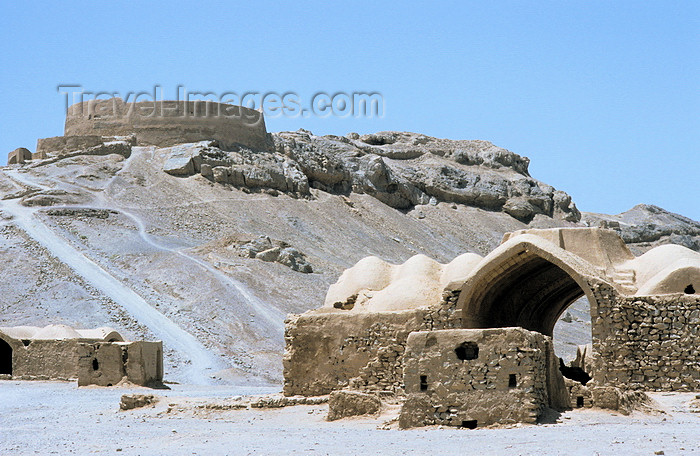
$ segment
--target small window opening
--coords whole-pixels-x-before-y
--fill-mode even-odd
[[[687,294],[695,294],[695,290],[692,284],[690,284],[684,289],[684,293]]]
[[[427,375],[421,375],[420,378],[420,390],[423,391],[427,391],[428,387],[427,379]]]
[[[472,429],[476,429],[477,427],[477,420],[466,420],[462,421],[462,426],[463,428]]]
[[[579,408],[583,407],[584,405],[584,397],[582,396],[577,396],[576,403],[576,407]]]
[[[99,363],[97,359],[95,357],[92,362],[92,367],[94,371],[100,370],[99,369]]]
[[[25,347],[30,345],[31,341],[32,340],[27,339],[23,339],[22,342]]]
[[[473,342],[464,342],[458,346],[455,350],[456,355],[458,359],[463,360],[470,360],[478,358],[478,353],[479,349],[477,344]]]
[[[509,374],[509,381],[508,386],[509,388],[513,388],[517,387],[517,379],[516,374]]]

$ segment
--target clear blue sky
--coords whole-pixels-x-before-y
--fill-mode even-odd
[[[366,133],[383,130],[413,131],[454,139],[485,139],[531,159],[531,175],[571,194],[581,210],[616,214],[640,203],[651,203],[700,221],[700,158],[698,144],[700,128],[700,2],[640,2],[582,1],[522,2],[428,2],[423,6],[392,2],[279,2],[251,1],[234,4],[163,2],[3,2],[0,8],[0,48],[3,107],[0,117],[0,161],[5,162],[7,153],[20,145],[34,150],[37,138],[63,134],[64,98],[55,88],[60,84],[79,84],[86,90],[120,92],[151,90],[156,83],[170,99],[179,84],[191,91],[231,92],[296,92],[307,98],[317,91],[333,92],[375,91],[383,94],[386,111],[382,119],[297,117],[268,119],[268,131],[308,129],[318,134]]]

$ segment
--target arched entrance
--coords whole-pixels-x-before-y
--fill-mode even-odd
[[[12,375],[12,359],[13,351],[11,346],[4,340],[0,338],[0,374]]]
[[[520,243],[504,251],[482,266],[463,286],[457,306],[462,309],[462,319],[464,328],[488,328],[517,326],[551,336],[558,319],[568,306],[582,296],[586,294],[593,312],[595,304],[592,293],[585,278],[577,272],[578,263],[568,251],[559,256],[554,252],[543,251],[540,247],[524,243]]]

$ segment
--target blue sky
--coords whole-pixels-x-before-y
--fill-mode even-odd
[[[64,100],[56,86],[75,83],[87,91],[150,91],[157,84],[168,99],[175,95],[178,84],[190,91],[230,92],[296,92],[306,101],[316,92],[380,92],[386,104],[383,118],[300,117],[267,119],[268,131],[308,129],[317,134],[367,133],[384,130],[414,131],[451,139],[485,139],[531,159],[530,175],[571,194],[581,210],[615,214],[645,202],[700,220],[700,157],[697,143],[700,135],[700,2],[639,2],[449,2],[414,5],[391,2],[256,2],[191,4],[171,2],[122,2],[105,5],[94,2],[2,2],[0,9],[0,75],[4,108],[0,114],[0,162],[16,147],[35,148],[37,138],[63,134]]]

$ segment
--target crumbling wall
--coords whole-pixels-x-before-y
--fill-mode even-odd
[[[111,386],[125,380],[138,385],[151,386],[161,384],[163,379],[162,348],[162,342],[109,342],[87,343],[80,344],[78,354],[78,386],[88,385]]]
[[[597,385],[643,390],[664,391],[700,391],[700,303],[700,296],[695,295],[675,294],[651,296],[618,296],[614,299],[599,301],[597,320],[593,322],[594,337],[593,344],[597,356],[594,379]]]
[[[300,315],[291,316],[286,322],[285,335],[286,349],[283,361],[284,377],[284,394],[288,396],[297,395],[313,396],[326,394],[350,386],[362,391],[402,393],[403,387],[403,355],[408,334],[417,331],[460,327],[461,323],[456,307],[459,292],[446,292],[441,306],[433,308],[422,308],[406,311],[366,313],[354,313],[333,310],[313,311]]]
[[[44,159],[53,154],[62,155],[68,152],[86,149],[92,147],[97,146],[103,143],[103,136],[95,135],[83,135],[79,136],[61,136],[38,139],[34,158]]]
[[[55,340],[42,340],[25,340],[22,345],[13,345],[13,376],[22,379],[45,379],[68,380],[77,378],[78,370],[78,349],[79,343],[78,339]]]
[[[8,154],[7,163],[8,165],[15,164],[23,164],[28,160],[32,160],[32,153],[26,148],[21,147],[14,150]]]
[[[589,408],[593,407],[593,400],[591,388],[583,385],[579,382],[566,378],[564,379],[566,387],[570,397],[571,408]]]
[[[402,408],[399,423],[403,428],[437,424],[472,428],[494,424],[535,423],[555,397],[550,397],[548,377],[561,376],[557,369],[552,370],[550,361],[554,356],[550,338],[539,333],[519,328],[495,328],[491,329],[464,329],[418,332],[412,333],[408,338],[405,358],[404,381],[407,398]]]

